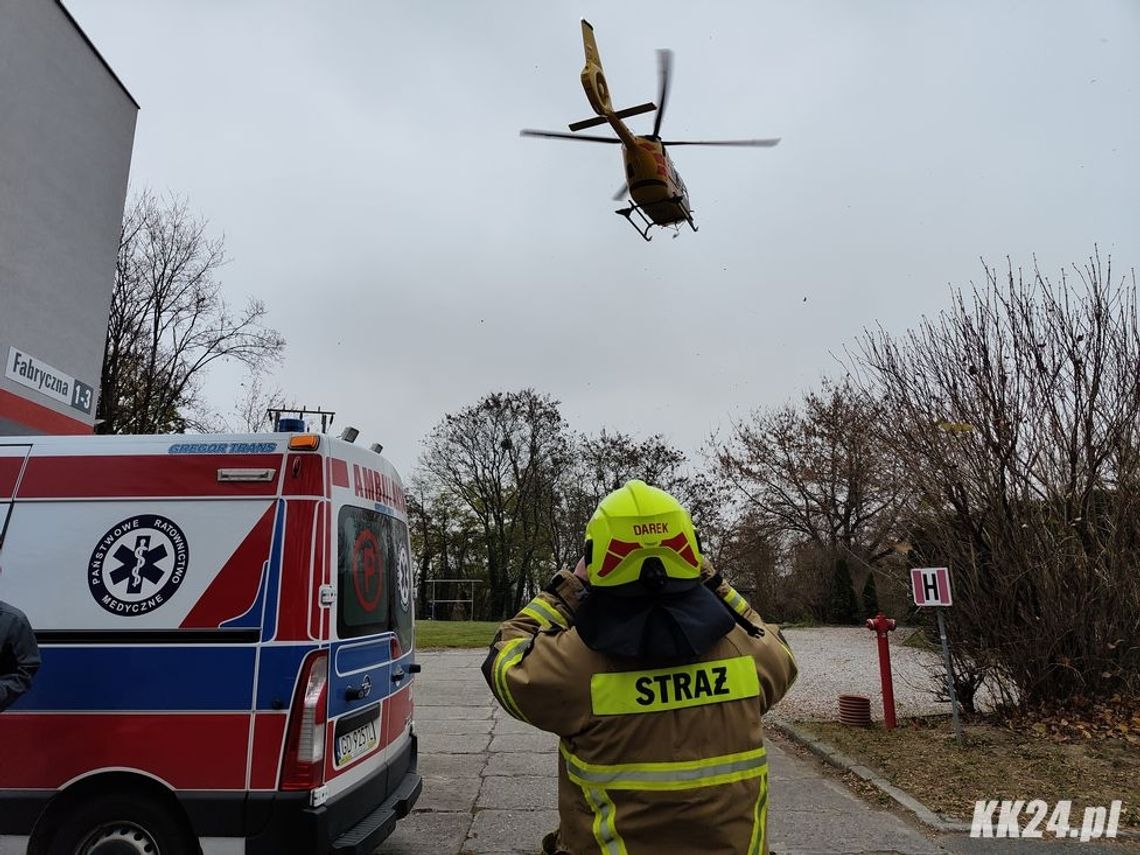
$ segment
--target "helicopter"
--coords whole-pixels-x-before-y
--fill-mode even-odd
[[[666,49],[658,50],[658,100],[619,110],[613,108],[592,25],[583,18],[581,24],[585,55],[585,64],[580,77],[587,98],[596,116],[569,124],[570,133],[529,129],[520,130],[521,136],[622,145],[626,180],[612,199],[619,201],[629,193],[629,205],[614,212],[626,218],[646,242],[651,240],[650,230],[655,226],[677,229],[685,221],[696,233],[689,193],[667,151],[667,147],[686,145],[750,147],[771,147],[779,144],[780,138],[729,140],[661,140],[660,132],[669,92],[672,64],[672,52]],[[635,135],[622,120],[656,110],[652,134]],[[608,123],[618,137],[581,135],[576,132]],[[641,223],[633,221],[635,213]]]

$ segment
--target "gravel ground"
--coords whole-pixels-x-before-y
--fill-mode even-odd
[[[838,696],[843,693],[870,697],[872,719],[881,720],[883,715],[876,637],[873,632],[861,627],[821,627],[783,630],[799,666],[799,676],[791,691],[775,708],[773,715],[790,720],[838,720]],[[940,654],[903,647],[904,634],[893,633],[889,636],[896,708],[899,717],[950,712],[949,703],[940,703],[933,699],[931,673],[945,673],[940,667]]]

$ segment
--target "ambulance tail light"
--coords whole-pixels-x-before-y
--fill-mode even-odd
[[[309,790],[321,786],[324,779],[324,759],[328,696],[328,651],[318,651],[309,655],[304,664],[291,709],[286,748],[283,763],[281,789],[290,791]]]

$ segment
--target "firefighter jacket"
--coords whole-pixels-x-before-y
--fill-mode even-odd
[[[482,670],[497,700],[514,717],[560,736],[558,772],[560,826],[557,837],[544,842],[544,849],[576,855],[640,855],[712,853],[767,853],[768,770],[760,717],[788,691],[797,673],[795,660],[777,627],[765,624],[740,594],[717,576],[709,586],[740,618],[732,629],[699,657],[679,662],[620,659],[589,649],[574,628],[575,611],[589,591],[575,575],[562,570],[545,590],[501,626]]]

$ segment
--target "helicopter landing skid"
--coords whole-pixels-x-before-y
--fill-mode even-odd
[[[644,213],[638,205],[631,200],[628,208],[615,209],[615,213],[624,217],[630,223],[646,242],[651,241],[651,237],[648,233],[650,229],[655,225]],[[633,222],[632,215],[636,212],[644,226],[643,227]]]

